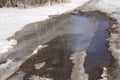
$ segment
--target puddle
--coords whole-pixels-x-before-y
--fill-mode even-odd
[[[113,59],[110,52],[107,50],[108,48],[106,39],[109,38],[109,32],[106,30],[109,29],[112,25],[112,21],[110,21],[110,19],[104,15],[100,16],[97,14],[96,14],[99,18],[99,20],[101,20],[98,25],[98,29],[97,27],[96,32],[94,38],[93,38],[91,43],[87,49],[87,56],[85,60],[85,64],[84,64],[86,72],[87,73],[89,74],[89,80],[98,80],[96,79],[100,78],[101,75],[103,71],[103,67],[108,67],[112,64],[113,60]]]
[[[17,73],[17,72],[21,71],[25,73],[24,80],[29,80],[28,78],[33,75],[39,76],[42,77],[51,78],[54,80],[70,80],[71,73],[73,65],[69,59],[70,55],[75,53],[76,52],[80,52],[83,50],[87,50],[87,54],[84,66],[85,67],[85,71],[89,74],[89,80],[95,80],[99,78],[102,71],[103,70],[101,70],[103,66],[109,66],[112,62],[112,58],[110,54],[111,53],[107,51],[107,44],[106,40],[109,36],[107,29],[110,28],[111,24],[112,24],[112,20],[104,15],[98,12],[89,12],[85,13],[79,13],[72,15],[74,14],[67,14],[56,17],[54,17],[46,21],[33,23],[28,25],[22,30],[16,33],[12,38],[14,38],[18,40],[18,46],[16,46],[15,50],[10,52],[13,53],[9,55],[9,58],[11,58],[17,61],[17,60],[21,60],[26,56],[30,55],[32,52],[38,45],[43,44],[47,45],[49,46],[41,50],[35,55],[34,55],[25,61],[20,67],[11,77],[14,77]],[[36,64],[43,63],[41,62],[45,62],[45,64],[42,68],[38,69],[35,69],[34,65]]]

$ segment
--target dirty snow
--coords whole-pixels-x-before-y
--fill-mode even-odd
[[[19,61],[13,61],[10,59],[7,60],[6,63],[1,64],[0,67],[0,80],[6,80],[6,78],[7,78],[17,70],[24,61],[27,61],[25,60],[32,56],[33,55],[31,55],[26,57],[24,58],[26,59]],[[35,68],[38,69],[39,69],[45,65],[45,62],[41,63],[40,65],[40,63],[35,65]],[[38,49],[39,50],[43,48],[47,47],[47,45],[40,45],[35,49],[38,53]],[[16,76],[12,78],[9,80],[13,80],[11,79],[16,80],[17,77]],[[34,54],[36,54],[35,52]],[[33,52],[34,52],[34,51],[33,50]],[[19,76],[19,75],[18,74],[18,76]]]
[[[35,69],[39,69],[43,67],[46,63],[47,62],[41,62],[43,63],[39,63],[34,65],[35,67]]]
[[[8,58],[7,62],[0,65],[0,69],[7,68],[13,63],[13,61],[9,59]]]
[[[88,76],[86,72],[85,74],[85,70],[83,65],[84,65],[85,58],[87,54],[86,55],[86,51],[82,51],[78,53],[73,53],[75,54],[71,55],[70,59],[71,59],[73,64],[74,64],[71,75],[71,80],[88,80]]]
[[[34,75],[30,77],[29,80],[53,80],[53,79],[41,77]]]
[[[103,67],[103,74],[100,76],[103,78],[98,80],[108,80],[107,75],[108,77],[108,72],[106,67]]]
[[[39,50],[43,48],[48,47],[48,45],[40,45],[33,51],[32,55],[37,54]]]
[[[6,62],[0,65],[0,80],[6,80],[6,78],[10,76],[10,75],[14,73],[14,70],[17,70],[21,63],[19,60],[19,62],[15,62],[10,59],[9,58]],[[13,66],[14,66],[14,67],[13,68]]]

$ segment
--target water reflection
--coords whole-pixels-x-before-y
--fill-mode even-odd
[[[107,29],[109,28],[111,24],[111,20],[104,15],[96,12],[89,12],[87,13],[81,13],[83,14],[78,13],[75,15],[73,15],[69,14],[57,17],[55,17],[49,20],[43,22],[39,22],[27,25],[27,27],[26,27],[15,35],[14,38],[18,39],[18,42],[22,43],[20,44],[26,43],[25,48],[22,47],[23,46],[22,44],[20,49],[20,50],[24,50],[27,49],[26,53],[20,53],[21,57],[27,55],[37,46],[41,44],[45,44],[49,46],[49,47],[43,49],[38,52],[39,53],[35,55],[26,60],[18,70],[17,72],[20,71],[22,71],[26,73],[25,77],[24,75],[24,80],[26,80],[32,75],[42,76],[50,78],[52,78],[55,80],[66,80],[70,79],[70,77],[72,69],[72,65],[73,65],[69,59],[70,55],[73,54],[75,53],[73,52],[79,52],[82,50],[87,49],[87,51],[88,55],[87,55],[85,63],[85,67],[86,73],[94,73],[92,75],[90,75],[90,77],[94,75],[98,77],[97,75],[94,74],[95,70],[96,71],[101,72],[98,70],[100,70],[98,65],[100,64],[101,65],[100,67],[108,65],[111,63],[111,57],[108,51],[107,50],[106,42],[105,40],[108,36],[108,34],[106,30]],[[38,70],[34,69],[34,65],[42,62],[46,62],[45,66]],[[13,58],[19,57],[18,54],[15,54],[14,57],[11,55]],[[22,35],[18,37],[17,35],[19,34],[22,33]],[[96,78],[92,77],[91,80],[96,80],[94,79]],[[24,38],[23,42],[22,40],[21,42],[21,38]],[[14,77],[15,73],[12,77]],[[28,50],[32,49],[31,50],[31,51]]]

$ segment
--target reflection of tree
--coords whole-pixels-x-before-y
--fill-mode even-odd
[[[16,7],[14,6],[18,7],[17,6],[21,7],[21,6],[25,8],[25,7],[34,6],[38,6],[49,5],[47,4],[52,5],[58,3],[65,3],[69,1],[70,0],[0,0],[0,5],[8,7],[11,6],[9,7]],[[10,6],[8,6],[8,5],[9,5]]]

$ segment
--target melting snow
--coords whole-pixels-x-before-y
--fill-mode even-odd
[[[31,76],[29,80],[53,80],[53,79],[41,77],[33,75],[34,76]]]
[[[36,52],[37,54],[39,50],[43,48],[48,47],[48,45],[40,45],[33,51],[32,55],[36,54]]]
[[[0,69],[4,69],[3,68],[5,69],[9,67],[13,62],[12,60],[8,59],[7,62],[0,65]]]
[[[39,63],[34,65],[35,67],[35,69],[39,69],[43,67],[46,63],[47,62],[41,62],[43,63]]]
[[[98,80],[108,80],[107,75],[108,77],[107,72],[107,68],[105,67],[103,67],[103,74],[100,76],[103,78]]]
[[[9,8],[1,8],[0,11],[0,53],[3,53],[8,51],[8,49],[12,48],[12,45],[8,43],[12,43],[11,42],[7,40],[5,40],[9,37],[13,35],[14,35],[14,33],[20,30],[27,24],[32,23],[37,21],[41,21],[50,18],[47,16],[52,15],[61,14],[67,11],[69,11],[77,7],[82,5],[86,2],[90,0],[71,0],[71,2],[66,4],[59,4],[51,6],[47,5],[49,6],[34,8],[25,9]]]

